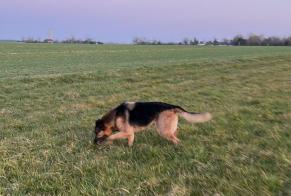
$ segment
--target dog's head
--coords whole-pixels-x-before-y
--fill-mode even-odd
[[[106,126],[106,125],[102,119],[98,119],[97,121],[96,119],[95,126],[95,131],[94,129],[95,136],[94,143],[99,144],[100,144],[106,140],[106,138],[110,136],[112,132],[113,131],[109,128],[111,127]]]

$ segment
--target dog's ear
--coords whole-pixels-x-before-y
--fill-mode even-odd
[[[97,119],[95,123],[95,131],[98,132],[104,129],[105,128],[103,120],[99,119]]]

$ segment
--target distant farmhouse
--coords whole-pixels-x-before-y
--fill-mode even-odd
[[[54,40],[51,38],[47,38],[49,39],[46,39],[42,42],[47,43],[54,43]]]

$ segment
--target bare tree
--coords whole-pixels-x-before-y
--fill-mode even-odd
[[[284,44],[284,45],[289,46],[291,46],[291,36],[289,36],[289,37],[285,39]]]
[[[247,44],[247,40],[241,35],[236,35],[231,41],[231,45],[240,46],[245,46]]]
[[[182,41],[183,44],[185,45],[189,45],[190,43],[190,39],[188,38],[184,38]]]
[[[262,37],[264,36],[255,35],[257,34],[253,34],[249,36],[247,40],[247,44],[251,46],[258,46],[262,45],[262,42],[264,38]]]

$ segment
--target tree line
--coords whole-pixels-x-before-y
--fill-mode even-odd
[[[252,34],[248,36],[238,35],[237,35],[230,39],[223,39],[221,40],[215,39],[207,41],[202,41],[197,38],[184,38],[182,41],[178,42],[163,42],[159,40],[147,40],[146,38],[142,37],[137,37],[133,39],[133,44],[142,45],[222,45],[243,46],[291,46],[291,36],[287,37],[269,36],[267,36]]]
[[[94,40],[90,38],[84,39],[78,39],[74,38],[74,37],[63,40],[44,39],[44,40],[39,39],[35,39],[31,37],[27,38],[23,38],[20,42],[29,43],[62,43],[79,44],[103,44],[103,42],[97,41]]]
[[[237,35],[230,39],[223,39],[221,40],[215,39],[207,41],[203,41],[196,38],[185,38],[178,42],[163,42],[159,40],[149,40],[143,37],[137,37],[133,39],[132,43],[138,45],[215,45],[238,46],[291,46],[291,36],[287,37],[267,36],[252,34],[248,36]],[[73,37],[63,40],[44,39],[44,40],[39,39],[35,39],[31,37],[29,37],[21,40],[20,42],[31,43],[57,43],[80,44],[104,44],[103,42],[97,41],[90,38],[84,39],[77,39]]]

